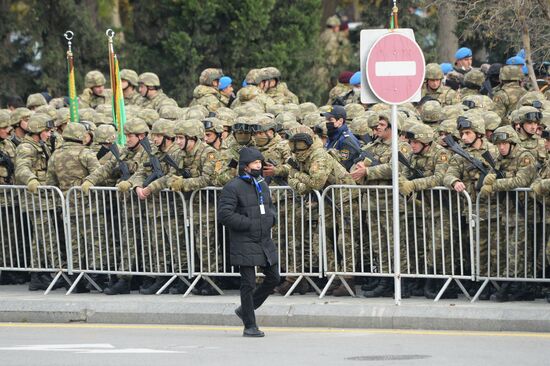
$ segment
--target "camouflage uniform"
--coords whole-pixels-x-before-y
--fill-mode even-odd
[[[443,72],[438,64],[433,63],[426,66],[425,80],[440,80],[441,82],[440,86],[434,90],[428,87],[427,81],[423,84],[422,89],[422,97],[427,96],[431,96],[439,101],[441,105],[450,105],[454,104],[458,101],[458,97],[456,91],[447,86],[443,85]]]
[[[332,88],[329,92],[329,98],[326,104],[327,105],[331,105],[335,102],[337,98],[346,96],[353,92],[353,88],[349,84],[343,83],[338,83],[337,85]]]
[[[173,105],[178,105],[175,101],[167,96],[160,88],[160,81],[157,75],[150,72],[146,72],[139,76],[138,84],[142,84],[149,88],[152,87],[156,89],[157,93],[154,97],[150,97],[146,95],[141,106],[143,108],[148,108],[156,110],[157,112],[160,111],[161,106],[166,104]]]
[[[193,99],[189,105],[191,107],[195,105],[202,105],[206,107],[209,112],[215,112],[219,108],[228,105],[221,102],[221,94],[218,89],[218,88],[213,85],[213,82],[220,79],[223,75],[222,69],[209,68],[204,70],[203,70],[199,78],[200,85],[195,88],[193,92]]]
[[[494,111],[502,118],[503,122],[508,122],[508,116],[515,107],[517,103],[526,92],[527,91],[520,86],[519,81],[524,77],[518,67],[510,65],[505,65],[500,71],[500,79],[502,84],[498,91],[495,92],[493,99],[495,106]]]
[[[138,74],[134,70],[128,69],[124,69],[120,71],[120,76],[121,80],[126,80],[134,89],[130,95],[124,96],[124,104],[127,106],[133,105],[140,106],[145,102],[145,100],[136,89],[138,88],[139,81]]]
[[[85,88],[82,93],[79,97],[79,108],[90,108],[95,109],[98,105],[111,103],[112,94],[110,90],[106,89],[104,90],[103,95],[97,95],[93,93],[92,88],[96,86],[103,86],[106,82],[105,78],[101,72],[95,70],[87,73],[85,77]]]
[[[17,266],[17,264],[10,261],[16,258],[16,253],[23,253],[18,247],[23,247],[14,240],[9,239],[15,236],[9,232],[23,225],[13,225],[13,220],[19,221],[19,212],[18,205],[12,205],[9,199],[5,201],[5,197],[10,197],[10,191],[0,190],[0,238],[2,245],[0,256],[0,268],[4,267]],[[0,189],[2,185],[12,185],[14,182],[14,176],[16,147],[9,138],[7,139],[0,139]],[[0,110],[0,128],[6,128],[10,126],[10,115],[8,111]],[[4,263],[4,255],[6,255],[6,263]],[[19,259],[23,259],[21,254]]]
[[[542,118],[542,114],[535,108],[526,106],[527,107],[521,107],[518,111],[520,127],[519,137],[521,146],[530,151],[535,157],[538,169],[544,164],[548,157],[548,154],[546,150],[544,140],[539,135],[535,134],[530,135],[523,129],[523,124],[527,122],[536,122],[540,124],[540,119]]]

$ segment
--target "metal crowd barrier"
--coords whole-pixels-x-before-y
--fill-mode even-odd
[[[134,192],[122,193],[111,187],[95,187],[85,196],[79,187],[73,187],[66,194],[66,213],[68,246],[69,252],[68,264],[69,272],[79,274],[66,294],[70,294],[84,276],[99,292],[101,289],[90,275],[93,274],[163,276],[172,276],[156,294],[160,294],[175,280],[179,278],[189,286],[190,267],[187,225],[187,203],[182,193],[168,191],[163,191],[152,195],[141,201]]]
[[[312,277],[322,277],[322,224],[319,219],[322,211],[322,204],[319,192],[314,192],[305,196],[298,196],[288,187],[270,187],[272,199],[276,210],[276,225],[272,230],[272,238],[278,249],[279,257],[279,268],[281,275],[292,279],[293,285],[284,296],[290,296],[300,282],[306,280],[319,294],[321,289],[313,282]],[[190,199],[190,238],[192,270],[191,275],[196,277],[184,296],[189,294],[201,278],[208,281],[220,294],[224,294],[210,277],[216,277],[239,276],[239,271],[229,264],[229,251],[230,239],[224,226],[218,222],[217,211],[218,201],[222,188],[216,187],[209,187],[192,193]]]
[[[26,186],[2,185],[0,189],[0,271],[50,272],[55,276],[44,294],[49,293],[61,276],[67,277],[66,256],[66,241],[63,228],[64,206],[64,199],[62,193],[57,187],[47,186],[40,186],[36,194],[29,193]]]
[[[471,297],[459,280],[474,280],[474,245],[472,203],[467,193],[459,194],[441,186],[430,190],[417,192],[408,197],[400,196],[400,256],[401,278],[428,278],[445,280],[434,301],[439,300],[450,284],[454,280],[465,295]],[[355,294],[345,279],[356,276],[394,277],[394,261],[392,223],[392,186],[358,186],[334,185],[326,188],[322,195],[324,206],[323,220],[326,233],[324,250],[325,272],[329,279],[321,295],[323,297],[335,279],[339,278],[351,294]]]
[[[511,191],[494,193],[487,197],[478,197],[476,203],[477,218],[476,223],[476,239],[477,279],[483,282],[472,301],[476,300],[490,282],[499,290],[500,286],[496,281],[550,282],[550,269],[548,268],[550,256],[550,218],[548,214],[550,210],[550,200],[546,197],[537,197],[529,188],[521,188]]]

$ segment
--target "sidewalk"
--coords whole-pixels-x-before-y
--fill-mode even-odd
[[[471,304],[464,298],[434,302],[426,299],[418,298],[404,299],[401,306],[395,306],[391,298],[378,299],[325,297],[320,299],[312,294],[287,297],[272,295],[257,313],[258,323],[264,326],[407,329],[486,331],[550,332],[550,305],[546,301],[498,303],[482,301]],[[70,322],[103,323],[218,325],[241,325],[233,312],[239,301],[238,291],[227,291],[225,295],[208,297],[191,295],[185,299],[180,295],[143,296],[138,294],[110,296],[97,293],[65,295],[63,290],[55,290],[45,297],[42,292],[29,292],[26,286],[0,286],[0,322],[15,322],[66,323]]]

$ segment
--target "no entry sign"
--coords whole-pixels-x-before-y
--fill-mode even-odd
[[[402,104],[411,100],[419,91],[424,81],[425,63],[423,52],[415,41],[403,34],[391,32],[383,35],[374,43],[368,54],[366,64],[366,77],[369,87],[377,98],[381,101],[390,104]]]

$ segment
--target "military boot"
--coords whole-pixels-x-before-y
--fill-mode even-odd
[[[535,293],[533,288],[526,283],[515,283],[510,286],[509,295],[509,301],[535,301]]]
[[[289,290],[292,286],[293,284],[294,283],[287,280],[286,280],[281,284],[279,285],[274,288],[274,292],[280,294],[284,296]]]
[[[299,293],[301,295],[305,295],[310,289],[309,283],[304,279],[302,279],[295,289],[295,292]]]
[[[205,281],[204,281],[200,289],[200,292],[197,294],[204,296],[215,296],[220,295],[219,293],[209,282]]]
[[[43,291],[47,290],[48,286],[48,284],[47,284],[42,281],[40,273],[34,272],[32,272],[30,277],[30,281],[28,286],[28,290],[31,291],[36,291],[43,290]]]
[[[365,291],[363,295],[367,298],[386,297],[391,297],[393,294],[393,284],[390,278],[384,277],[382,278],[381,278],[378,285],[373,290],[369,291]]]
[[[373,278],[368,278],[366,283],[361,286],[361,290],[366,291],[370,291],[377,287],[379,283],[380,279],[376,277],[371,277]]]
[[[490,296],[490,300],[492,301],[501,302],[505,302],[509,301],[509,291],[508,289],[510,285],[509,283],[503,283],[500,289]]]
[[[347,288],[345,287],[344,283],[341,283],[339,287],[335,289],[332,293],[333,296],[337,297],[348,296],[352,296],[349,292]],[[355,294],[355,288],[354,279],[352,278],[346,278],[346,281],[351,289],[353,293],[353,297]]]
[[[172,286],[171,287],[169,291],[170,294],[184,294],[187,290],[189,287],[187,284],[180,280],[176,279],[176,283]]]
[[[147,295],[153,295],[157,293],[164,285],[167,281],[168,280],[164,277],[160,277],[160,276],[156,278],[154,283],[150,286],[144,289],[140,289],[140,294]]]
[[[109,287],[105,288],[103,292],[107,295],[129,294],[130,294],[130,286],[129,282],[123,279],[119,279],[116,283]]]

